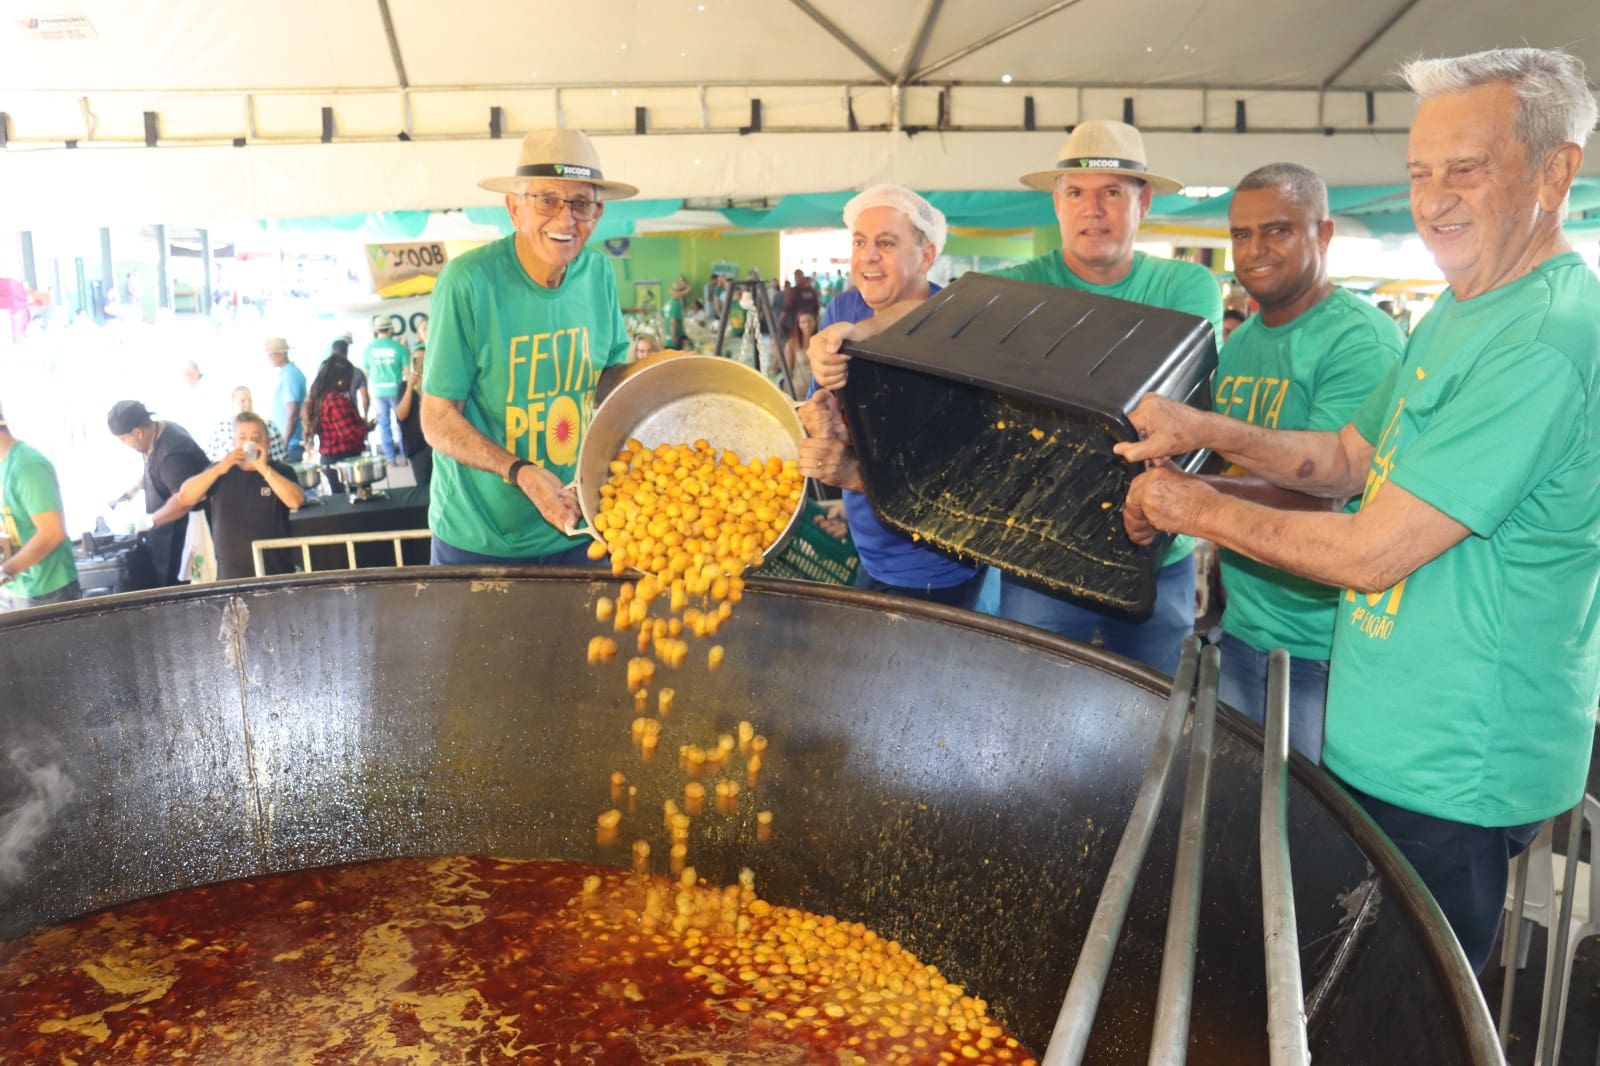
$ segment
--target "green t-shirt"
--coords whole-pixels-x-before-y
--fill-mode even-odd
[[[1326,724],[1325,765],[1352,785],[1392,804],[1445,819],[1493,828],[1530,823],[1569,809],[1585,791],[1600,684],[1600,370],[1600,283],[1576,253],[1548,259],[1529,275],[1460,304],[1447,292],[1414,330],[1402,362],[1359,411],[1353,425],[1376,448],[1363,499],[1389,480],[1467,527],[1469,536],[1381,594],[1343,593],[1334,636]]]
[[[572,480],[583,432],[592,414],[594,390],[604,368],[625,363],[629,347],[611,267],[601,254],[587,248],[571,263],[559,288],[547,289],[530,280],[517,258],[513,234],[467,253],[445,265],[431,299],[430,340],[422,388],[426,394],[463,403],[467,421],[498,445],[549,470],[566,483]],[[584,542],[550,526],[524,494],[498,474],[471,469],[437,450],[431,490],[430,528],[442,541],[466,551],[507,558],[550,555]]]
[[[373,397],[384,398],[398,396],[402,389],[404,373],[410,363],[410,354],[404,345],[390,338],[377,338],[366,346],[363,356],[363,362]]]
[[[992,271],[995,276],[1064,287],[1191,314],[1208,319],[1217,338],[1221,336],[1223,308],[1220,285],[1206,268],[1186,261],[1158,258],[1136,251],[1129,273],[1120,281],[1107,285],[1092,284],[1080,278],[1068,268],[1060,251],[1056,250],[1008,268]],[[1181,535],[1174,538],[1163,560],[1163,565],[1171,564],[1192,553],[1195,542],[1191,536]]]
[[[17,441],[0,464],[0,529],[13,553],[21,549],[38,532],[32,516],[63,510],[55,468],[44,455],[28,444]],[[3,588],[4,594],[21,599],[41,597],[60,590],[78,578],[70,540],[65,540],[42,560],[19,574]]]
[[[1340,431],[1397,364],[1406,341],[1392,318],[1345,290],[1337,289],[1287,324],[1273,328],[1254,316],[1238,327],[1220,352],[1212,405],[1215,411],[1261,426],[1285,430]],[[1226,549],[1219,553],[1227,596],[1222,628],[1261,653],[1281,646],[1296,658],[1328,660],[1339,591],[1280,571]],[[1360,501],[1352,498],[1346,510],[1354,513]],[[1229,466],[1227,473],[1246,473],[1238,467]]]
[[[676,347],[678,341],[685,336],[684,315],[684,306],[681,298],[673,296],[667,299],[663,305],[662,314],[665,323],[666,335],[663,339],[664,347]]]

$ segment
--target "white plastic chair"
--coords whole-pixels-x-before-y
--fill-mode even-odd
[[[1516,969],[1526,968],[1532,924],[1537,923],[1548,931],[1559,918],[1567,857],[1552,853],[1553,819],[1545,825],[1531,846],[1512,864],[1504,909],[1512,912],[1517,863],[1528,863],[1528,875]],[[1562,991],[1553,1029],[1542,1005],[1534,1063],[1542,1062],[1547,1038],[1558,1052],[1552,1060],[1558,1062],[1574,958],[1582,941],[1600,932],[1600,865],[1580,861],[1569,927],[1568,950],[1558,975]],[[1583,808],[1585,827],[1593,848],[1600,848],[1600,800],[1585,794]],[[1543,988],[1548,992],[1557,961],[1552,950],[1547,950]],[[1509,936],[1502,936],[1501,964],[1508,965]],[[1556,938],[1552,931],[1547,941],[1553,950]],[[1548,994],[1541,998],[1541,1005],[1548,1002]]]

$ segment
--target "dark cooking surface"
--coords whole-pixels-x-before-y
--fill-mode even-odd
[[[626,863],[595,841],[595,815],[610,806],[609,774],[621,770],[645,792],[684,787],[675,759],[642,764],[630,738],[631,706],[618,706],[626,664],[584,665],[595,597],[615,594],[615,583],[578,570],[522,575],[488,569],[344,574],[142,594],[0,618],[0,749],[17,760],[0,765],[0,811],[31,802],[41,831],[0,884],[0,936],[120,902],[205,882],[392,856],[454,853]],[[750,865],[765,898],[867,924],[986,998],[994,1014],[1034,1047],[1046,1041],[1165,705],[1158,677],[1119,660],[1000,621],[846,590],[753,581],[732,621],[718,632],[727,661],[712,675],[698,654],[670,678],[678,696],[662,746],[702,742],[749,719],[770,741],[760,786],[776,819],[773,844],[752,849],[743,814],[694,838],[694,863],[706,879],[728,884]],[[1318,1065],[1497,1063],[1487,1010],[1429,899],[1367,822],[1324,776],[1296,762],[1290,795],[1291,843],[1312,1047]],[[1218,725],[1191,1057],[1230,1055],[1233,1066],[1266,1063],[1258,859],[1259,732],[1229,712]],[[1150,848],[1089,1052],[1103,1066],[1145,1061],[1182,789],[1174,782]]]

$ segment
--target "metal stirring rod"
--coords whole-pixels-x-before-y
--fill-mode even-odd
[[[1272,1066],[1306,1066],[1310,1063],[1288,840],[1288,688],[1289,657],[1285,650],[1277,647],[1269,654],[1260,823],[1260,844],[1270,1060]]]
[[[1202,896],[1207,809],[1214,747],[1220,653],[1216,646],[1207,646],[1201,653],[1189,762],[1181,819],[1180,835],[1159,984],[1152,1043],[1148,1062],[1153,1066],[1182,1066],[1186,1059],[1192,1003],[1200,903]]]
[[[1115,948],[1163,798],[1195,682],[1200,643],[1196,636],[1185,638],[1168,706],[1132,811],[1102,889],[1086,940],[1080,954],[1041,1066],[1078,1066],[1082,1061]]]

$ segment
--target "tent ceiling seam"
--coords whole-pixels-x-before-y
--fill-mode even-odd
[[[1046,7],[969,44],[915,72],[910,79],[915,82],[922,82],[927,76],[1018,32],[1079,2],[1079,0],[1057,0]]]
[[[791,0],[792,4],[809,17],[867,66],[885,84],[893,83],[895,79],[893,74],[869,53],[852,37],[829,19],[806,0]]]

